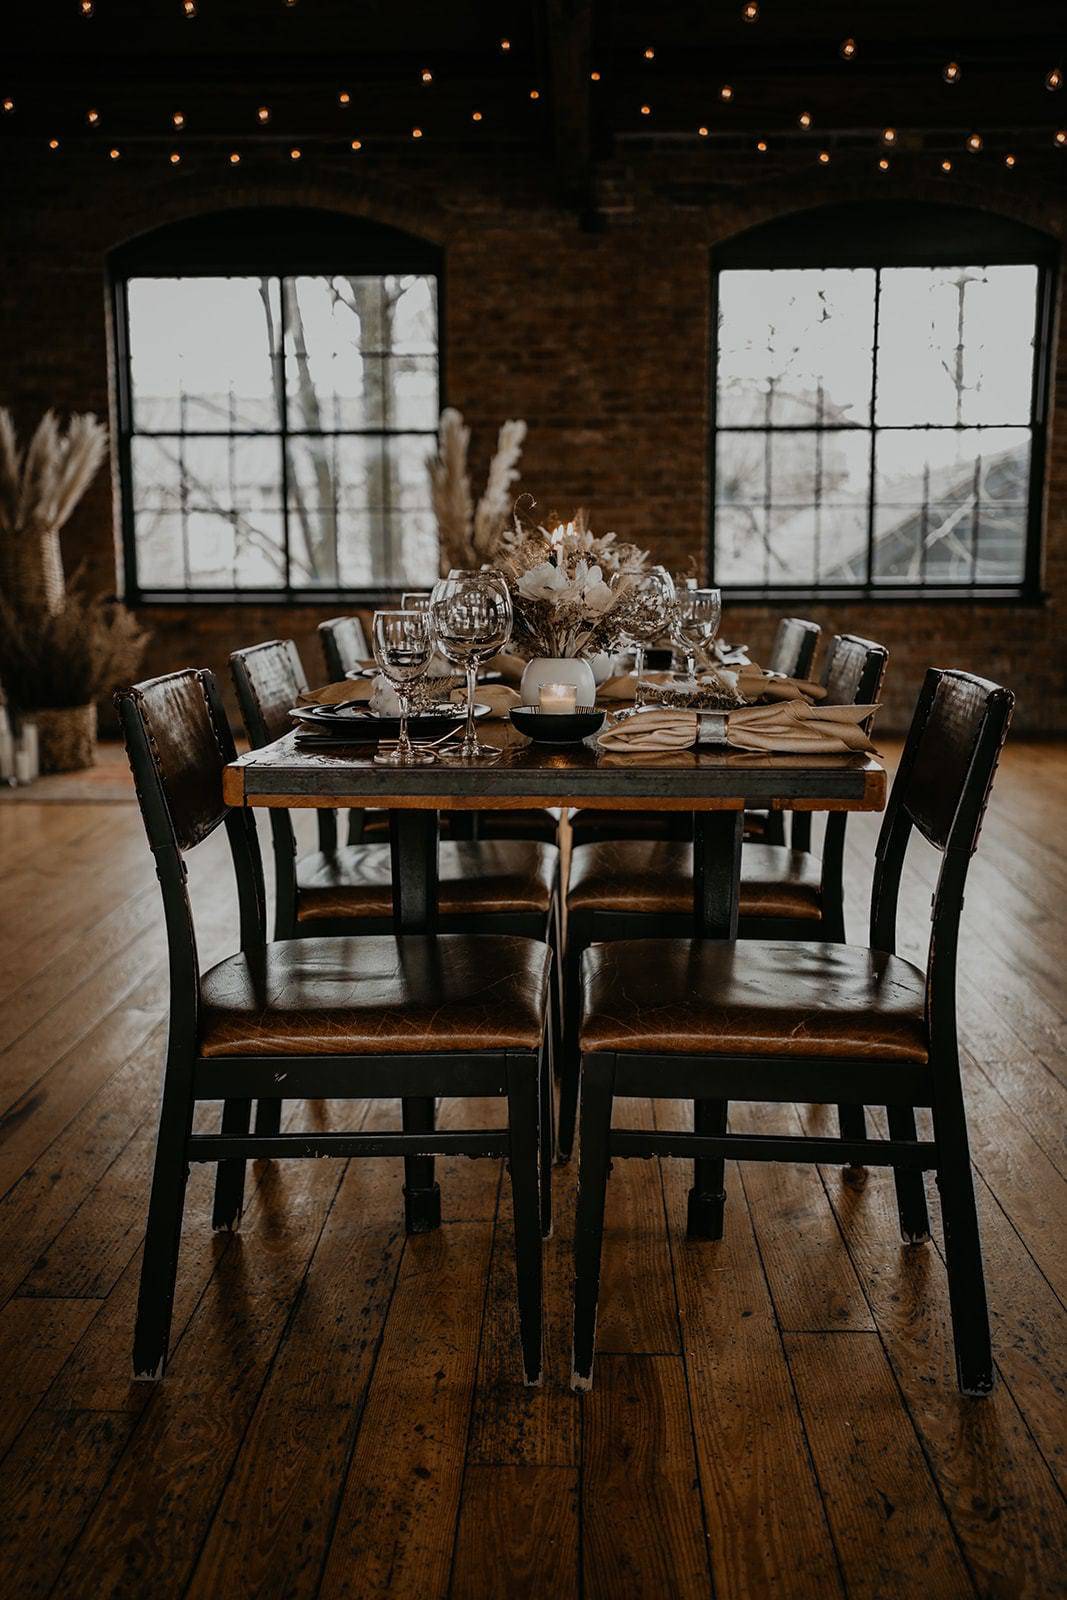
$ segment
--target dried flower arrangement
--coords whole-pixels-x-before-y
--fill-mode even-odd
[[[0,590],[10,602],[27,611],[57,612],[64,604],[64,581],[58,534],[100,467],[106,449],[107,431],[92,414],[71,416],[65,435],[54,412],[44,414],[25,450],[19,447],[10,410],[0,407]]]
[[[514,619],[510,649],[526,657],[570,658],[614,651],[625,634],[642,628],[645,603],[640,588],[640,573],[647,561],[647,552],[617,540],[615,534],[593,535],[582,509],[567,523],[550,516],[548,526],[534,525],[529,516],[534,502],[525,497],[516,504],[512,527],[501,539],[496,565],[506,579],[512,599]]]
[[[120,604],[84,596],[76,587],[67,590],[62,608],[54,613],[27,615],[0,597],[0,678],[13,705],[22,711],[79,707],[102,698],[113,689],[132,680],[139,666],[147,638],[130,612]]]
[[[484,493],[474,507],[467,461],[470,433],[458,409],[446,408],[440,416],[438,452],[427,460],[433,506],[438,525],[441,570],[444,575],[452,568],[476,568],[494,559],[507,528],[512,499],[512,486],[520,476],[518,465],[527,429],[525,421],[507,420],[501,426]]]

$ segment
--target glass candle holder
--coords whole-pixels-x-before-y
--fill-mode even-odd
[[[577,685],[562,683],[547,683],[540,685],[538,693],[540,710],[544,713],[575,715],[577,708]]]

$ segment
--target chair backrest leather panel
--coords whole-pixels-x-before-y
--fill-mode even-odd
[[[995,758],[987,773],[972,773],[972,761],[992,698],[1008,702],[1002,714],[1005,734],[1014,697],[995,683],[964,672],[940,671],[930,708],[920,729],[913,726],[907,740],[915,748],[902,804],[914,824],[930,843],[945,850],[952,826],[970,781],[983,787],[973,838],[966,842],[969,849],[976,848],[981,814],[995,770]]]
[[[232,675],[247,734],[253,747],[258,748],[270,743],[292,730],[293,724],[289,714],[299,695],[307,689],[307,680],[296,645],[292,640],[276,640],[231,653],[230,659]]]
[[[362,624],[358,617],[350,616],[332,619],[319,624],[319,631],[328,681],[334,682],[343,680],[347,672],[369,657],[370,653]]]
[[[858,636],[838,635],[831,643],[823,679],[827,704],[846,705],[860,703],[862,690],[862,703],[874,703],[880,693],[888,652],[884,646]]]
[[[223,733],[215,725],[207,695],[205,675],[200,669],[187,669],[135,685],[128,693],[145,733],[153,764],[179,848],[184,851],[203,841],[224,819],[228,810],[222,794],[222,774],[229,755],[223,744]]]
[[[810,677],[816,646],[821,629],[818,624],[800,618],[783,618],[778,625],[768,664],[768,670],[791,677],[802,678]]]

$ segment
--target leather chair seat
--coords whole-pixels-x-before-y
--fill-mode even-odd
[[[691,844],[674,841],[622,840],[583,845],[572,853],[567,905],[571,911],[602,910],[639,914],[691,914],[693,909],[693,853]],[[743,848],[739,914],[745,917],[785,918],[818,921],[821,915],[821,865],[809,852],[794,851],[785,846],[753,844]]]
[[[523,841],[482,840],[470,842],[442,842],[439,847],[439,912],[442,916],[500,912],[548,912],[558,872],[558,850],[553,846]],[[391,854],[389,845],[373,844],[340,847],[332,853],[311,852],[297,862],[298,923],[345,917],[392,917]]]
[[[511,936],[436,936],[311,938],[268,943],[261,952],[234,955],[209,970],[203,977],[199,1052],[203,1058],[456,1052],[539,1049],[544,1032],[551,956],[548,947],[538,941]]]
[[[660,939],[621,941],[590,946],[583,956],[583,1011],[580,1034],[582,1051],[748,1056],[842,1057],[918,1064],[928,1059],[924,973],[903,959],[860,947],[826,943]]]

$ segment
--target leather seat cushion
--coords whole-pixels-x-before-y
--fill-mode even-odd
[[[572,911],[597,909],[638,914],[687,914],[693,911],[693,846],[684,842],[624,840],[582,845],[572,853],[567,905]],[[740,915],[750,917],[783,917],[817,921],[821,915],[820,862],[808,852],[792,851],[784,846],[754,844],[743,847]]]
[[[850,1057],[914,1063],[928,1060],[923,972],[902,959],[859,947],[828,943],[660,939],[621,941],[590,946],[583,956],[582,1050],[755,1056]]]
[[[440,843],[439,848],[439,911],[442,916],[498,912],[546,912],[549,908],[558,873],[558,851],[555,846],[523,841],[482,840]],[[392,916],[391,851],[387,844],[340,846],[334,853],[313,852],[298,860],[298,921],[305,923],[328,918]]]
[[[259,953],[235,955],[213,967],[202,978],[200,1050],[203,1057],[319,1055],[461,1052],[508,1049],[537,1050],[543,1037],[551,956],[540,941],[502,935],[441,935],[437,936],[305,938],[268,944]]]

